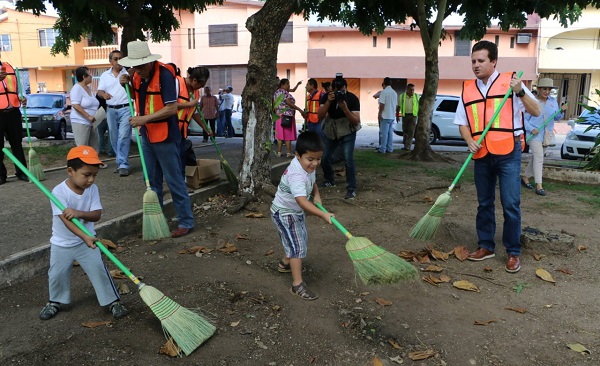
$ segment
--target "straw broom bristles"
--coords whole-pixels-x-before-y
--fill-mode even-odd
[[[153,190],[149,189],[144,193],[143,200],[143,223],[142,221],[143,240],[156,240],[169,237],[171,236],[167,222],[159,202],[157,194]]]
[[[422,217],[412,229],[410,233],[410,237],[420,240],[428,240],[432,238],[436,232],[447,209],[451,202],[451,195],[449,190],[439,196],[426,215]]]
[[[30,148],[28,152],[28,164],[30,172],[36,177],[36,179],[40,181],[45,180],[45,174],[39,158],[36,152],[35,152],[33,148]]]
[[[172,337],[180,349],[187,355],[191,353],[214,334],[216,327],[195,312],[181,306],[166,296],[156,288],[145,285],[141,285],[139,293],[145,303],[146,303],[161,322],[166,338]]]

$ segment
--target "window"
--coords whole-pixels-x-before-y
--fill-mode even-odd
[[[188,28],[188,49],[195,49],[195,28]]]
[[[458,105],[458,100],[452,100],[446,99],[441,102],[437,108],[436,111],[443,112],[448,112],[455,113],[457,109]]]
[[[286,25],[283,31],[280,39],[280,43],[293,43],[293,22],[289,21]]]
[[[113,35],[111,43],[101,42],[99,45],[98,43],[93,41],[91,35],[88,34],[87,38],[87,42],[89,47],[97,46],[112,45],[118,45],[118,37],[116,33],[113,33]]]
[[[373,47],[377,47],[377,36],[373,36]]]
[[[515,37],[511,37],[510,40],[510,48],[514,48],[515,46]]]
[[[499,46],[499,37],[497,34],[495,37],[495,42],[496,46]]]
[[[3,51],[12,51],[12,46],[10,36],[9,34],[4,34],[0,35],[0,50]]]
[[[224,45],[232,46],[236,46],[238,43],[237,30],[238,24],[220,24],[218,25],[209,25],[209,46],[213,47],[216,46],[226,46]]]
[[[38,32],[40,44],[40,47],[52,47],[55,43],[56,39],[59,35],[59,31],[52,28],[48,28],[46,29],[39,29]]]
[[[391,37],[387,37],[387,48],[390,49],[391,47]]]
[[[455,56],[470,56],[471,45],[471,41],[470,40],[466,40],[460,39],[460,32],[457,31],[454,38],[455,42]]]

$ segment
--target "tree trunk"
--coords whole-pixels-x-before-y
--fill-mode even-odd
[[[276,191],[270,180],[272,143],[273,139],[272,98],[276,89],[277,57],[279,41],[282,33],[290,17],[295,12],[295,2],[288,0],[267,0],[262,8],[247,20],[246,27],[252,35],[250,49],[246,85],[242,93],[243,121],[244,132],[243,159],[240,170],[239,189],[242,195],[254,197],[266,194],[273,196]]]

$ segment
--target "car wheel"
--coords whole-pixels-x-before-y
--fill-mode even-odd
[[[439,131],[437,127],[438,126],[433,125],[432,124],[429,138],[429,143],[430,145],[435,144],[438,139],[439,141],[440,135]]]
[[[66,121],[64,120],[60,120],[58,128],[54,136],[56,140],[64,140],[67,138],[67,134]]]

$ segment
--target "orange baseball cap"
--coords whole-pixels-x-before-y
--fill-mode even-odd
[[[96,151],[92,147],[83,145],[72,148],[69,152],[67,156],[67,160],[70,160],[78,158],[87,164],[92,165],[103,165],[102,161],[100,160]]]

